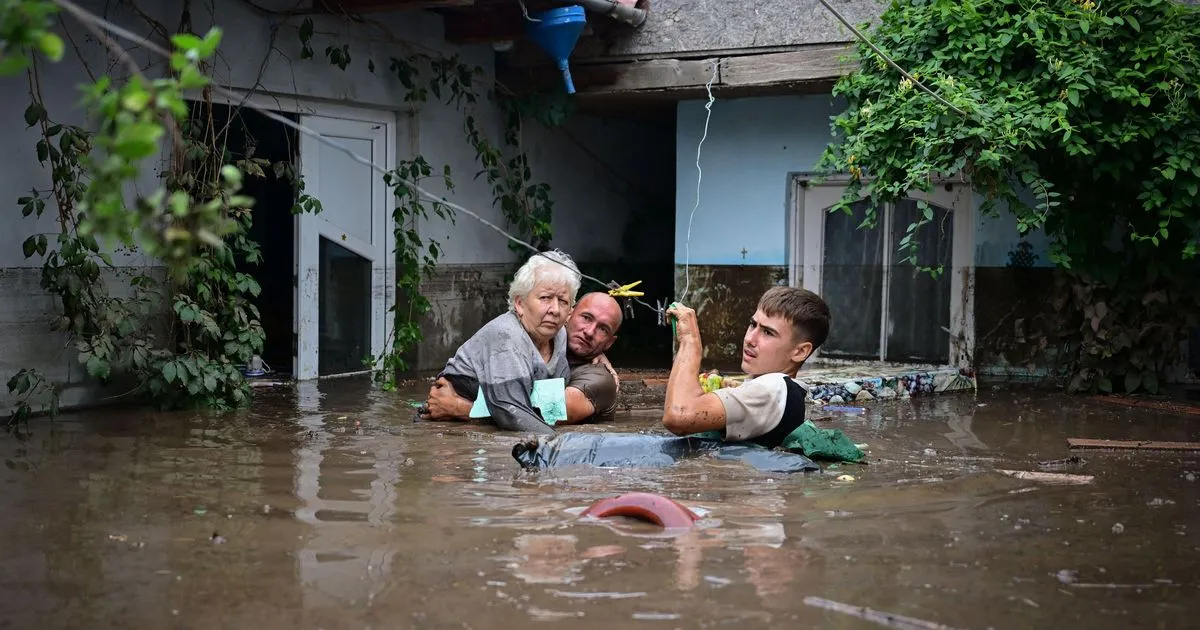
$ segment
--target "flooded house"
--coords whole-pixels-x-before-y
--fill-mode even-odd
[[[570,95],[561,65],[529,31],[562,3],[542,0],[312,0],[86,2],[80,6],[139,37],[159,41],[181,24],[200,34],[216,23],[225,30],[213,75],[230,93],[212,94],[212,118],[231,127],[229,145],[299,172],[304,188],[281,176],[246,179],[259,217],[249,235],[263,251],[263,264],[243,269],[259,282],[266,363],[296,386],[264,388],[251,408],[229,413],[100,408],[35,426],[24,439],[0,439],[0,576],[14,605],[0,607],[0,627],[491,628],[538,622],[594,628],[654,622],[665,627],[842,627],[857,620],[906,628],[1051,627],[1073,619],[1090,627],[1188,627],[1197,609],[1196,479],[1200,474],[1196,453],[1072,453],[1067,440],[1082,436],[1196,444],[1199,429],[1176,416],[1053,393],[980,388],[977,395],[943,396],[914,404],[866,405],[813,418],[844,431],[871,454],[869,467],[842,463],[808,475],[769,475],[708,458],[665,467],[521,471],[514,459],[515,436],[473,426],[413,423],[408,400],[425,385],[387,394],[360,377],[363,356],[381,351],[407,298],[396,291],[397,253],[411,232],[441,250],[420,291],[431,301],[410,371],[428,375],[459,343],[504,307],[506,279],[526,253],[487,224],[462,212],[395,223],[396,197],[378,172],[425,159],[432,173],[421,185],[492,224],[571,253],[590,276],[623,284],[642,280],[648,303],[683,296],[699,309],[710,367],[736,370],[736,351],[755,300],[768,287],[785,283],[820,291],[833,306],[838,327],[820,359],[802,370],[815,398],[831,402],[975,389],[975,374],[1011,374],[1001,355],[1029,296],[1051,281],[1043,235],[1019,239],[1009,219],[979,216],[978,198],[963,181],[946,181],[929,200],[939,212],[923,253],[948,268],[941,277],[918,276],[894,257],[895,229],[913,209],[906,201],[884,209],[879,228],[861,231],[853,217],[826,215],[843,188],[836,176],[819,181],[814,170],[839,106],[831,86],[849,68],[850,36],[818,1],[579,0],[587,20],[569,54]],[[77,88],[97,72],[126,72],[91,30],[66,17],[60,25],[70,51],[59,64],[39,62],[37,75],[2,78],[10,96],[0,108],[10,133],[0,189],[9,198],[0,251],[0,374],[34,367],[63,386],[64,406],[104,402],[128,390],[97,387],[65,333],[51,331],[60,300],[41,286],[43,253],[22,251],[29,235],[59,233],[56,211],[22,217],[16,199],[50,186],[24,96],[36,91],[54,121],[86,126]],[[469,117],[503,156],[527,155],[525,186],[549,186],[551,234],[530,236],[511,223],[470,134]],[[579,518],[587,505],[631,490],[661,493],[705,517],[683,532],[638,522]],[[612,358],[619,366],[666,367],[671,335],[652,310],[634,303]],[[112,246],[112,262],[100,274],[116,296],[130,292],[132,276],[164,277],[161,264]],[[417,99],[441,59],[443,70],[466,68],[475,101],[453,99],[454,89]],[[622,412],[617,431],[661,432],[660,414]],[[839,0],[833,5],[855,24],[878,14],[875,1]],[[525,116],[514,130],[508,109],[486,95],[502,86],[518,97]],[[164,62],[137,42],[124,42],[148,74],[164,72]],[[138,182],[138,193],[156,189],[169,161],[165,153]],[[339,143],[336,148],[260,112],[282,116]]]
[[[302,194],[321,202],[321,212],[295,212],[297,188],[276,178],[248,178],[246,192],[256,198],[254,227],[249,235],[264,253],[262,262],[246,269],[263,288],[256,302],[266,336],[262,358],[275,375],[303,380],[362,372],[364,357],[382,355],[393,331],[393,308],[406,297],[396,295],[396,199],[380,172],[421,158],[433,172],[420,185],[498,226],[508,226],[493,180],[479,175],[484,151],[524,155],[526,171],[518,185],[548,187],[551,196],[541,206],[550,218],[551,245],[571,253],[584,269],[618,280],[659,260],[664,294],[669,293],[671,238],[673,179],[673,117],[633,116],[600,108],[577,110],[560,90],[548,98],[567,113],[551,125],[528,118],[514,126],[493,96],[501,43],[455,37],[455,17],[426,10],[440,4],[486,13],[488,3],[320,2],[298,9],[292,0],[252,3],[224,0],[202,6],[179,1],[158,3],[79,3],[101,18],[159,44],[178,27],[202,34],[215,24],[224,31],[211,71],[215,83],[229,90],[211,95],[215,120],[231,121],[230,151],[253,144],[256,157],[291,165],[304,184]],[[12,97],[0,109],[11,136],[0,187],[14,211],[6,214],[0,286],[5,306],[0,315],[7,346],[0,354],[0,370],[6,380],[21,369],[36,369],[61,387],[64,407],[96,401],[105,395],[88,374],[67,334],[50,330],[60,311],[59,298],[41,287],[43,254],[25,255],[22,245],[30,235],[45,234],[52,248],[60,227],[53,205],[43,216],[22,217],[17,200],[35,188],[47,194],[50,170],[37,159],[41,130],[24,120],[33,83],[24,73],[2,79]],[[481,222],[464,215],[442,218],[427,204],[428,214],[400,228],[438,246],[437,264],[420,288],[433,307],[422,325],[424,340],[408,361],[418,374],[437,369],[460,342],[503,308],[508,274],[530,253]],[[69,50],[61,62],[38,61],[36,84],[50,120],[87,127],[79,87],[101,72],[122,80],[130,71],[79,21],[65,16],[59,27]],[[113,268],[102,264],[101,276],[117,293],[127,289],[130,273],[163,274],[154,260],[112,247]],[[159,187],[170,160],[167,148],[160,159],[147,161],[137,190],[143,195]],[[374,166],[258,113],[253,108],[275,112],[337,142]],[[144,47],[118,38],[150,77],[167,70],[167,62]],[[484,144],[469,137],[469,119]],[[205,99],[193,93],[193,107]]]
[[[1054,280],[1043,233],[1019,237],[1012,217],[982,215],[979,197],[964,178],[947,178],[927,197],[938,218],[922,228],[919,265],[944,265],[941,276],[919,273],[896,255],[896,245],[916,208],[916,198],[882,208],[878,227],[860,230],[861,215],[826,213],[844,191],[845,179],[816,173],[817,160],[831,138],[830,121],[845,105],[831,95],[836,80],[854,68],[853,36],[821,2],[761,2],[590,0],[574,4],[545,0],[317,0],[311,3],[218,1],[203,8],[179,1],[148,6],[86,2],[80,5],[153,41],[182,23],[199,34],[215,23],[225,30],[212,77],[236,96],[213,95],[215,115],[238,120],[238,142],[253,142],[257,156],[291,164],[323,211],[293,213],[297,189],[280,182],[247,184],[256,200],[254,238],[263,251],[263,262],[247,270],[264,288],[257,302],[266,336],[262,358],[275,375],[303,380],[363,372],[363,358],[384,353],[408,297],[397,294],[397,239],[409,231],[438,246],[436,265],[420,285],[432,308],[419,324],[423,339],[406,358],[412,375],[429,375],[472,333],[502,309],[507,277],[528,251],[472,216],[431,214],[396,226],[392,191],[373,167],[244,106],[274,111],[336,141],[383,170],[423,158],[434,174],[421,183],[428,190],[530,241],[529,225],[516,225],[482,160],[488,146],[506,159],[523,154],[528,168],[518,186],[543,190],[529,204],[550,217],[542,244],[567,251],[594,277],[623,284],[641,279],[648,304],[682,297],[698,310],[707,352],[704,367],[735,371],[746,319],[763,290],[778,283],[805,287],[824,295],[836,315],[832,336],[806,370],[822,401],[972,389],[977,376],[1024,378],[1038,375],[1018,360],[1023,328]],[[22,244],[31,233],[57,234],[53,212],[36,219],[8,213],[0,275],[6,348],[0,355],[0,374],[33,367],[63,386],[63,405],[82,404],[102,396],[63,333],[50,331],[58,299],[40,287],[42,254],[24,255]],[[76,87],[99,67],[119,78],[125,69],[75,21],[63,20],[73,48],[61,63],[39,63],[39,83],[50,117],[83,124]],[[48,189],[48,171],[37,159],[38,132],[22,119],[29,99],[16,97],[0,107],[13,135],[0,187],[14,203],[31,188]],[[671,341],[651,309],[633,305],[613,355],[625,367],[664,368],[671,358]],[[126,271],[156,267],[142,256],[118,251],[102,275],[119,289]],[[832,5],[850,23],[870,22],[883,8],[872,0],[850,0]],[[564,41],[548,44],[560,17],[574,5]],[[164,71],[164,61],[142,50],[133,51],[150,73]],[[167,153],[141,180],[150,191],[167,165]],[[3,78],[13,95],[30,92],[27,76]],[[440,71],[444,92],[416,97]],[[483,148],[471,137],[468,119],[487,142]],[[514,126],[513,103],[523,112]],[[587,280],[583,290],[605,290]],[[450,173],[452,191],[439,175]]]

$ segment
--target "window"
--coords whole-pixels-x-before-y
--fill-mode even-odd
[[[865,199],[851,205],[851,212],[828,212],[844,195],[843,184],[812,185],[797,177],[790,233],[791,283],[820,293],[830,306],[833,322],[829,337],[818,353],[822,358],[941,364],[969,363],[973,330],[968,317],[972,303],[970,292],[973,239],[969,188],[962,184],[946,186],[935,195],[920,195],[878,208],[876,225],[863,228],[867,205]],[[911,237],[919,243],[915,264],[898,250],[911,225],[924,211],[917,199],[927,202],[932,218]],[[935,276],[919,269],[941,265],[942,274]]]

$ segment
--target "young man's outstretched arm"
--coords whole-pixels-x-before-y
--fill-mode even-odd
[[[676,318],[676,332],[679,345],[668,381],[663,421],[664,427],[676,435],[685,435],[714,430],[724,430],[726,425],[726,412],[722,401],[714,394],[704,392],[698,380],[703,351],[695,311],[682,305],[675,305],[666,313]]]

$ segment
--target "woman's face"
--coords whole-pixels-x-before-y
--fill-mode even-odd
[[[570,313],[571,297],[568,286],[548,283],[538,283],[529,294],[515,299],[515,311],[523,326],[535,341],[546,341],[551,339],[565,323]]]

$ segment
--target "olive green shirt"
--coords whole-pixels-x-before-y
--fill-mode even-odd
[[[584,421],[611,421],[615,419],[617,392],[616,382],[611,373],[602,365],[591,364],[589,359],[577,362],[569,357],[571,363],[569,380],[565,386],[575,388],[581,391],[594,406],[594,414]]]

